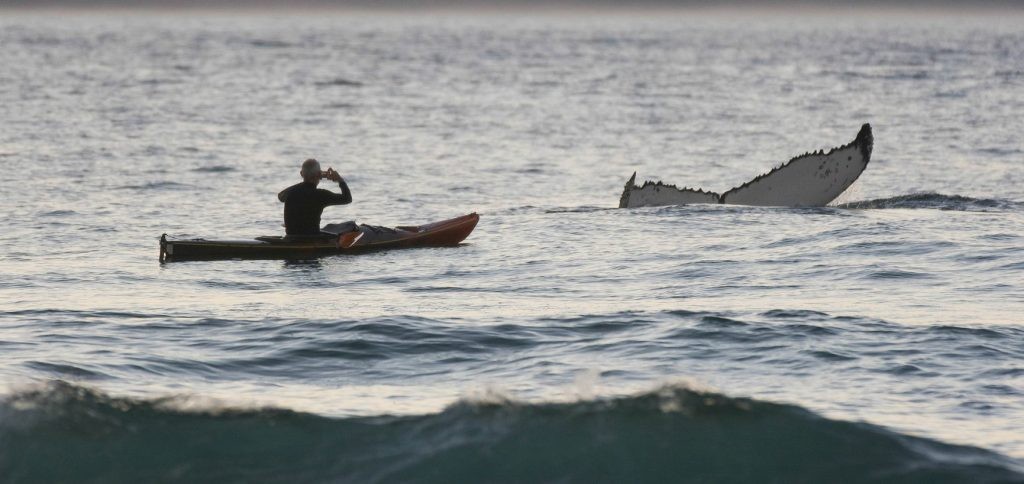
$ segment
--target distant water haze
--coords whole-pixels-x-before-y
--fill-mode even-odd
[[[481,0],[250,0],[237,1],[176,0],[8,0],[0,4],[0,8],[39,9],[63,8],[82,9],[107,8],[132,9],[231,9],[235,10],[254,9],[345,9],[372,10],[421,10],[425,9],[450,10],[570,10],[581,11],[594,10],[635,11],[674,9],[728,9],[737,10],[792,9],[808,11],[834,9],[878,10],[908,9],[919,12],[926,10],[984,11],[993,9],[1024,10],[1024,3],[1016,0],[984,0],[967,2],[951,0],[759,0],[669,0],[615,1],[561,0],[555,1],[535,0],[493,1]]]

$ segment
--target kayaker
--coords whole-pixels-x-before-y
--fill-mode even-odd
[[[278,195],[278,199],[285,203],[284,212],[284,219],[287,235],[320,235],[320,222],[323,209],[328,206],[348,204],[352,202],[351,192],[345,181],[339,173],[330,168],[326,171],[321,171],[320,163],[314,159],[307,159],[302,164],[300,171],[303,181],[281,191]],[[325,189],[318,189],[317,186],[323,177],[338,183],[342,192],[338,194]]]

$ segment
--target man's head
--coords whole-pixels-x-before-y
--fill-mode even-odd
[[[300,170],[300,174],[304,181],[311,183],[315,185],[319,183],[322,174],[320,165],[318,161],[312,158],[304,161]]]

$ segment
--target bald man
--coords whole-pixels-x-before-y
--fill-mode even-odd
[[[323,209],[328,206],[348,204],[352,202],[351,192],[343,178],[331,168],[323,172],[318,161],[314,159],[308,159],[303,162],[300,171],[303,181],[281,191],[278,195],[278,199],[285,203],[284,212],[284,219],[287,235],[320,235],[320,222]],[[342,193],[338,194],[324,189],[318,189],[317,186],[323,177],[338,183]]]

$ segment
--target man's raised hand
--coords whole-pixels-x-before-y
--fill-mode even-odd
[[[340,182],[341,178],[340,174],[332,168],[328,168],[326,176],[329,179],[335,182]]]

